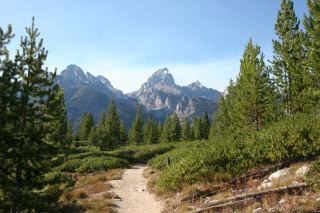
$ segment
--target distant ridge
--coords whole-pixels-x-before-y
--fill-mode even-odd
[[[202,116],[205,109],[211,116],[217,109],[217,101],[221,92],[204,86],[198,81],[182,87],[176,84],[172,75],[166,67],[158,70],[151,75],[144,84],[142,84],[139,90],[124,95],[121,90],[114,88],[109,80],[105,77],[100,75],[95,76],[88,72],[84,73],[82,69],[76,65],[71,64],[58,75],[55,81],[61,85],[65,93],[66,107],[69,118],[74,124],[77,130],[83,112],[90,111],[93,115],[95,124],[97,124],[103,111],[106,111],[111,97],[114,97],[116,101],[116,106],[121,119],[123,120],[127,129],[131,127],[135,114],[137,105],[139,102],[146,118],[149,111],[156,121],[162,120],[163,122],[167,112],[171,115],[176,111],[181,120],[185,113],[192,123],[194,116]]]

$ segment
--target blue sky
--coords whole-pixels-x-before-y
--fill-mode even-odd
[[[57,67],[58,74],[70,64],[75,64],[94,75],[102,75],[109,79],[114,86],[126,93],[138,90],[142,84],[158,69],[167,67],[178,85],[187,85],[198,80],[205,86],[222,91],[228,85],[230,78],[235,79],[239,72],[240,62],[245,46],[251,37],[261,48],[267,59],[272,59],[272,39],[277,39],[274,30],[274,26],[281,0],[148,0],[94,0],[90,1],[76,0],[63,1],[59,0],[35,0],[21,1],[12,0],[1,2],[0,13],[0,27],[5,30],[10,22],[16,35],[8,47],[13,58],[20,44],[20,37],[26,35],[25,28],[31,26],[32,15],[35,17],[35,26],[39,29],[40,37],[44,39],[43,46],[50,51],[45,65],[51,70]],[[305,0],[293,0],[296,14],[302,22],[303,14],[308,12]]]

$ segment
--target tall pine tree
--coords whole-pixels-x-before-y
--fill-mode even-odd
[[[167,113],[165,118],[165,122],[162,130],[161,141],[162,142],[169,142],[173,141],[171,139],[171,121],[169,113]]]
[[[139,144],[143,142],[143,113],[142,115],[140,104],[138,104],[137,109],[136,116],[133,122],[131,130],[129,136],[130,143],[135,144]]]
[[[185,141],[190,141],[191,137],[190,139],[190,126],[189,121],[186,115],[186,113],[184,116],[182,128],[182,140]]]
[[[302,67],[303,55],[302,43],[299,28],[300,22],[295,14],[292,0],[282,0],[281,6],[281,10],[278,11],[277,20],[275,26],[276,35],[279,37],[279,40],[273,40],[274,57],[272,62],[273,66],[273,75],[277,78],[275,78],[278,89],[280,107],[283,109],[286,115],[290,115],[296,111],[302,111],[301,97],[304,86],[303,80],[308,73],[303,71]]]
[[[305,110],[309,112],[319,108],[320,92],[319,93],[320,87],[320,51],[319,53],[320,45],[320,0],[307,0],[307,4],[309,11],[309,18],[304,14],[303,24],[306,32],[306,36],[303,40],[307,51],[306,69],[310,72],[310,78],[305,80],[305,84],[310,87],[305,88],[304,93],[307,97],[304,103]]]
[[[105,133],[106,131],[105,137],[101,139],[100,149],[103,151],[108,150],[113,150],[119,146],[120,146],[121,142],[120,141],[120,123],[119,116],[116,109],[114,97],[111,97],[109,106],[107,110],[107,112],[105,124]]]
[[[1,108],[0,125],[0,157],[1,161],[0,172],[0,212],[62,212],[59,206],[59,198],[63,190],[60,186],[63,174],[55,173],[51,179],[45,178],[45,174],[49,172],[55,166],[57,166],[63,162],[65,154],[70,146],[71,140],[67,140],[67,134],[68,128],[65,107],[63,91],[58,84],[54,84],[54,80],[56,76],[56,71],[52,74],[42,67],[47,57],[48,53],[42,46],[43,41],[42,39],[37,43],[36,39],[39,36],[38,29],[34,27],[34,19],[32,19],[32,28],[26,28],[27,33],[27,37],[21,39],[22,54],[18,51],[14,62],[10,61],[8,58],[0,62],[0,104]],[[0,50],[1,54],[8,53],[3,46],[11,36],[10,29],[8,33],[3,33],[2,28],[0,31]],[[7,79],[7,89],[2,88],[2,81]]]
[[[176,113],[175,111],[174,111],[171,122],[171,130],[170,132],[171,136],[171,140],[175,142],[176,142],[180,141],[181,135],[181,126],[179,118]]]
[[[122,145],[126,144],[124,143],[128,141],[128,135],[123,122],[121,119],[120,126],[120,141],[121,145]]]
[[[207,113],[205,109],[202,123],[202,125],[203,139],[208,140],[209,136],[210,128],[211,125],[210,124],[209,118]]]
[[[264,60],[264,55],[260,53],[260,47],[256,44],[254,46],[251,37],[245,49],[242,60],[241,58],[240,72],[238,76],[235,84],[235,88],[234,92],[236,93],[232,101],[235,114],[234,124],[239,128],[248,128],[256,131],[260,130],[265,122],[265,105],[264,100],[265,96],[265,92],[267,80],[266,81],[267,75]]]
[[[158,141],[158,128],[155,122],[150,113],[148,115],[148,119],[144,127],[144,141],[148,144],[157,143]]]

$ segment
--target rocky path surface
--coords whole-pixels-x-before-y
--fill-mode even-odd
[[[143,170],[148,167],[144,164],[137,164],[132,167],[128,169],[123,173],[122,178],[123,179],[115,180],[108,182],[114,187],[110,190],[121,198],[116,201],[117,209],[119,213],[130,213],[134,212],[141,213],[160,213],[163,206],[161,202],[156,200],[155,196],[146,191],[146,187],[147,179],[142,176]]]

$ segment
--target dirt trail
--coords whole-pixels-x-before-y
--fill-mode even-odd
[[[163,205],[160,201],[156,201],[155,196],[146,191],[146,185],[147,179],[142,176],[142,172],[147,166],[144,164],[137,164],[132,167],[126,170],[122,175],[122,179],[118,180],[114,180],[109,182],[114,188],[110,189],[122,199],[116,202],[118,213],[129,213],[133,212],[146,213],[160,213]]]

